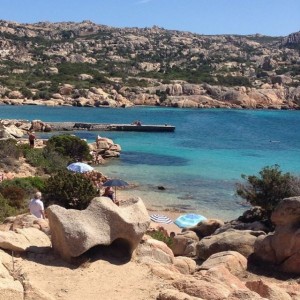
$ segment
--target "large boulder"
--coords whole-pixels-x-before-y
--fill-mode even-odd
[[[149,226],[150,220],[148,213],[144,204],[140,198],[133,198],[123,202],[118,206],[112,202],[108,197],[99,197],[93,199],[87,209],[81,211],[72,209],[66,209],[57,205],[50,206],[47,210],[51,231],[52,245],[55,251],[59,253],[64,259],[69,260],[82,254],[96,245],[109,245],[118,240],[126,244],[129,252],[132,253],[134,249],[138,246],[139,242]]]
[[[44,233],[38,229],[34,228],[26,228],[22,229],[17,229],[14,231],[0,231],[0,248],[13,251],[17,251],[22,252],[27,251],[31,252],[40,253],[47,252],[50,248],[51,245],[49,237]]]
[[[199,239],[195,232],[191,231],[184,231],[186,232],[178,233],[173,239],[173,243],[171,247],[171,248],[175,256],[188,256],[192,257],[196,255],[196,245],[199,240]]]
[[[135,258],[138,262],[143,263],[150,263],[157,262],[163,264],[173,264],[174,262],[174,255],[171,249],[163,242],[146,236],[143,240],[143,242],[139,244],[135,252]]]
[[[6,132],[13,136],[13,137],[18,138],[22,138],[24,136],[24,132],[20,129],[14,125],[9,125],[11,126],[6,127]]]
[[[247,258],[254,252],[254,244],[256,239],[258,235],[265,234],[262,232],[255,232],[247,230],[230,230],[214,235],[203,238],[197,245],[196,249],[198,258],[206,260],[210,256],[216,253],[225,251],[229,251],[229,250],[238,252]]]
[[[201,270],[208,270],[214,267],[223,266],[227,269],[233,274],[236,275],[246,270],[247,268],[247,260],[244,256],[239,253],[235,251],[226,251],[222,252],[216,253],[210,256],[200,267]]]
[[[256,257],[264,261],[275,264],[283,271],[287,272],[300,274],[300,256],[299,252],[300,246],[300,238],[299,233],[300,225],[300,197],[291,197],[282,200],[274,211],[271,217],[272,221],[276,226],[275,231],[263,237],[259,237],[255,243],[254,252]]]

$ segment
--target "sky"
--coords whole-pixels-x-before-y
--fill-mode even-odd
[[[261,34],[275,36],[285,36],[294,32],[300,31],[300,0],[105,0],[0,0],[0,19],[22,23],[33,23],[43,21],[56,22],[69,21],[80,22],[84,20],[89,20],[97,24],[119,27],[151,27],[155,25],[167,29],[186,31],[202,34]]]

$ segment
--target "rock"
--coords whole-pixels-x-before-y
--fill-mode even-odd
[[[23,292],[23,287],[21,283],[17,280],[13,280],[15,279],[10,275],[8,271],[3,265],[0,260],[0,300],[22,300],[24,299]]]
[[[6,218],[4,221],[5,224],[8,224],[11,230],[14,230],[18,228],[20,229],[24,228],[28,228],[32,227],[40,229],[42,231],[47,234],[50,230],[49,227],[49,223],[47,219],[41,219],[37,218],[33,215],[29,214],[22,214],[24,215],[20,215],[12,217]]]
[[[198,258],[206,260],[210,256],[215,253],[232,250],[238,252],[247,258],[251,254],[253,253],[254,249],[254,244],[258,234],[265,234],[261,232],[257,233],[252,231],[229,230],[218,234],[203,238],[197,245],[196,249]]]
[[[299,235],[300,209],[300,197],[291,197],[282,200],[275,209],[271,217],[272,221],[276,226],[274,232],[264,237],[259,237],[255,243],[254,248],[255,256],[261,260],[277,265],[284,272],[300,274],[300,257],[299,253],[300,241]]]
[[[11,99],[22,99],[23,97],[22,93],[18,91],[11,91],[10,93],[9,91],[8,97]]]
[[[246,289],[246,287],[244,283],[236,276],[231,273],[225,266],[221,265],[212,268],[206,271],[200,271],[200,275],[201,273],[202,275],[201,279],[211,283],[218,283],[223,285],[227,287],[231,291],[239,289]]]
[[[271,219],[273,223],[277,226],[287,226],[292,227],[298,225],[300,221],[300,196],[296,197],[293,197],[287,198],[281,201],[277,206],[273,212],[271,216]]]
[[[13,251],[18,251],[22,252],[26,251],[38,253],[43,253],[48,251],[51,245],[49,237],[44,233],[38,229],[34,228],[26,228],[22,229],[16,229],[16,231],[10,231],[0,232],[0,248]]]
[[[201,300],[202,298],[190,296],[188,294],[180,292],[177,290],[167,289],[160,292],[157,298],[157,300]]]
[[[20,129],[14,125],[9,125],[11,126],[6,127],[6,132],[13,136],[13,137],[17,138],[21,138],[25,135],[24,134],[23,130]]]
[[[116,240],[120,240],[127,244],[128,250],[131,254],[138,245],[143,235],[149,226],[150,222],[149,216],[144,204],[140,198],[133,198],[123,202],[118,206],[114,204],[111,200],[106,197],[99,197],[93,199],[87,209],[81,211],[70,209],[68,210],[57,205],[52,205],[46,210],[49,220],[51,232],[52,245],[55,251],[59,253],[64,259],[69,260],[73,257],[77,257],[96,245],[109,245]]]
[[[184,231],[186,232],[178,233],[173,239],[173,243],[171,247],[172,250],[175,256],[195,256],[196,254],[196,244],[199,240],[195,232],[191,231]]]
[[[58,74],[59,72],[58,68],[54,67],[48,67],[50,68],[46,69],[46,73],[52,75]]]
[[[210,220],[205,220],[201,222],[195,226],[193,227],[191,227],[187,230],[193,231],[196,233],[199,238],[201,238],[212,235],[216,230],[224,225],[224,222],[220,220],[212,219],[208,219]],[[185,231],[185,230],[186,229],[182,230]]]
[[[147,262],[147,266],[148,265],[150,269],[152,274],[165,280],[178,280],[184,278],[185,275],[181,274],[175,267],[175,266],[168,264],[153,263]]]
[[[179,273],[186,274],[193,274],[195,271],[196,267],[196,263],[193,259],[186,257],[182,256],[178,257],[180,256],[176,257],[175,256],[174,262],[174,266],[181,272]]]
[[[193,278],[186,278],[184,279],[180,279],[173,282],[172,285],[176,288],[181,292],[183,292],[191,296],[197,297],[199,296],[207,300],[217,300],[226,299],[229,295],[231,293],[231,289],[224,285],[218,282],[206,282],[208,281],[202,279],[198,280]]]
[[[92,80],[93,78],[93,76],[88,74],[80,74],[79,76],[78,74],[78,79],[83,81],[88,80]]]
[[[264,297],[270,300],[279,300],[277,299],[284,300],[292,300],[291,296],[286,292],[282,289],[275,285],[262,280],[257,280],[259,281],[250,281],[246,282],[246,286],[251,290],[257,293],[262,297]]]
[[[231,274],[237,275],[247,269],[247,260],[244,256],[239,253],[235,251],[226,251],[222,252],[216,253],[210,256],[199,268],[199,269],[204,270],[208,270],[214,267],[219,266],[223,266],[230,271]]]
[[[246,290],[235,290],[237,291],[233,291],[226,299],[227,300],[268,300],[267,298],[263,298],[258,294],[252,291]]]
[[[147,263],[151,262],[149,263],[158,262],[164,264],[173,264],[174,260],[174,256],[173,253],[169,247],[163,242],[151,238],[147,238],[143,240],[143,242],[139,244],[134,254],[135,258],[138,262]]]

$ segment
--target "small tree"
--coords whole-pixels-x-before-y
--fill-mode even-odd
[[[296,196],[298,190],[299,192],[299,187],[297,188],[294,186],[300,183],[299,179],[289,173],[282,173],[278,165],[272,166],[266,166],[259,172],[259,176],[251,175],[252,176],[241,175],[242,178],[248,182],[245,184],[238,183],[236,193],[241,197],[254,206],[259,206],[271,213],[281,200],[287,197]]]
[[[69,157],[73,160],[90,160],[91,158],[89,147],[86,141],[83,140],[76,136],[72,135],[58,135],[50,138],[47,143],[46,149],[47,149],[51,148],[65,156]]]
[[[44,197],[46,206],[53,204],[59,205],[68,209],[72,208],[73,209],[83,210],[88,206],[93,198],[97,195],[97,191],[94,187],[89,179],[79,173],[73,173],[65,170],[59,172],[55,175],[50,177],[47,181],[45,189],[45,193]]]

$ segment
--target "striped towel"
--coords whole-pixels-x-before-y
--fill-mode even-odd
[[[159,215],[153,214],[154,215],[150,215],[150,219],[155,222],[158,223],[160,223],[169,224],[174,222],[169,218],[168,217],[163,215]]]

